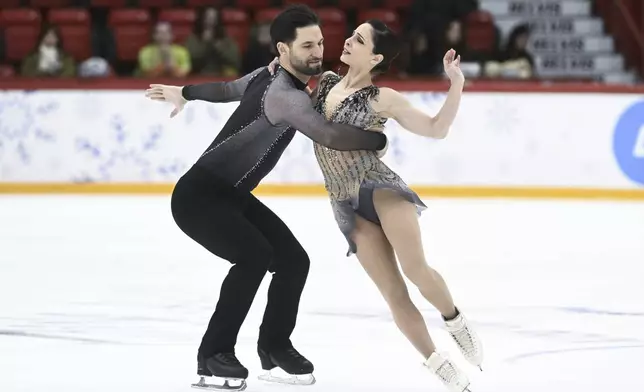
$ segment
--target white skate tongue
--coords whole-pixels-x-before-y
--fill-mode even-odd
[[[436,352],[433,352],[431,356],[426,360],[424,364],[435,372],[446,362],[446,359]]]
[[[457,317],[451,320],[445,322],[447,329],[451,331],[458,330],[465,328],[465,320],[461,314],[460,313]]]

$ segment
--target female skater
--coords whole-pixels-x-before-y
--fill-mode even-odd
[[[349,254],[356,253],[360,263],[377,286],[392,312],[396,325],[425,359],[424,364],[453,392],[468,391],[469,380],[447,356],[437,353],[420,311],[412,302],[396,261],[396,256],[405,275],[441,314],[446,323],[446,328],[469,363],[480,367],[482,360],[482,347],[478,337],[457,308],[441,275],[426,263],[417,216],[426,207],[417,195],[405,184],[403,180],[380,160],[375,151],[336,151],[315,143],[315,153],[323,174],[336,220],[350,247]],[[346,42],[340,60],[350,67],[344,78],[330,71],[322,75],[312,96],[314,107],[330,121],[346,123],[366,129],[381,129],[389,117],[409,131],[427,137],[442,138],[446,136],[458,110],[464,82],[464,77],[459,67],[460,59],[452,49],[444,56],[444,69],[452,83],[445,104],[436,116],[432,117],[414,108],[403,95],[392,89],[375,87],[371,81],[374,74],[385,72],[398,53],[400,44],[394,33],[381,21],[371,20],[359,26]]]

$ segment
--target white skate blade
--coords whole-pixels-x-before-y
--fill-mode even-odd
[[[285,372],[278,372],[280,373],[284,373],[284,375],[278,374],[274,374],[273,371],[267,371],[257,378],[263,381],[269,382],[286,384],[291,385],[300,385],[302,386],[315,384],[316,380],[312,374],[296,375],[291,375]]]
[[[240,379],[228,378],[224,379],[223,385],[213,384],[206,382],[206,377],[201,376],[199,382],[191,385],[192,388],[204,390],[221,391],[244,391],[247,386],[245,379]],[[232,382],[235,385],[231,385]],[[212,377],[214,379],[218,378]]]

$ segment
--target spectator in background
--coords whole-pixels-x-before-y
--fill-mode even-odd
[[[534,76],[534,57],[527,51],[527,46],[530,35],[530,28],[528,24],[521,24],[513,29],[509,35],[505,49],[500,52],[496,57],[495,61],[486,62],[485,71],[487,77],[496,77],[527,79]]]
[[[461,56],[461,60],[460,67],[465,76],[473,78],[481,76],[481,54],[474,51],[469,48],[465,39],[464,26],[461,20],[455,19],[450,21],[442,35],[443,40],[441,45],[436,53],[434,53],[432,70],[443,76],[443,54],[453,48],[457,54]]]
[[[273,51],[270,33],[270,23],[261,23],[255,27],[254,31],[251,35],[250,41],[245,56],[244,55],[242,70],[244,74],[249,73],[258,68],[270,63],[274,59],[276,55]]]
[[[154,42],[143,47],[139,53],[139,67],[136,73],[146,77],[184,77],[190,73],[191,69],[190,55],[188,51],[185,47],[173,43],[174,38],[171,25],[166,22],[160,22],[155,26],[153,38]]]
[[[237,44],[234,40],[227,36],[225,27],[220,21],[220,13],[215,7],[207,7],[199,12],[194,31],[186,40],[185,45],[190,54],[193,72],[204,75],[223,76],[233,77],[239,75],[241,64],[241,58],[239,48]]]
[[[460,25],[456,26],[449,21],[461,20],[468,14],[478,8],[478,0],[414,0],[409,8],[405,31],[408,41],[407,47],[403,51],[402,56],[406,64],[405,69],[408,75],[442,75],[442,59],[445,52],[445,31],[461,29]],[[458,48],[454,47],[458,54],[461,54]],[[462,55],[462,61],[467,59]]]
[[[444,53],[451,49],[455,50],[457,54],[461,56],[461,60],[463,64],[467,64],[470,60],[471,55],[464,40],[463,27],[461,21],[456,19],[447,23],[446,29],[436,38],[432,40],[428,36],[430,32],[426,30],[419,32],[412,32],[411,37],[411,44],[407,72],[411,75],[420,75],[443,76],[443,61]]]
[[[408,11],[408,27],[410,31],[416,31],[425,30],[428,34],[429,38],[442,34],[450,20],[462,19],[468,14],[478,8],[478,0],[414,0]]]
[[[55,26],[46,26],[41,32],[36,49],[23,60],[21,68],[21,75],[27,77],[75,77],[75,64],[73,58],[64,51],[60,34]]]
[[[461,21],[457,19],[449,21],[446,29],[443,34],[443,47],[439,51],[441,54],[437,60],[437,63],[440,63],[440,67],[443,67],[443,59],[444,53],[451,49],[453,49],[463,58],[467,51],[467,46],[465,40],[464,41],[463,25]]]
[[[81,78],[94,78],[107,77],[112,75],[112,70],[110,65],[106,59],[99,57],[92,57],[80,63],[78,67],[78,76]]]
[[[427,75],[431,74],[431,61],[432,57],[430,47],[430,40],[428,36],[428,32],[424,29],[416,29],[407,32],[407,40],[401,53],[401,62],[405,64],[403,66],[404,72],[403,76],[412,76]]]

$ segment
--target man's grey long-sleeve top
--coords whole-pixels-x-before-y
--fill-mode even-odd
[[[280,66],[272,76],[266,67],[262,67],[234,81],[209,83],[185,86],[181,93],[186,100],[200,100],[212,102],[225,102],[240,101],[239,105],[220,132],[196,164],[213,172],[216,176],[225,180],[240,190],[252,191],[275,166],[297,130],[314,141],[332,149],[341,150],[382,150],[386,145],[386,138],[384,134],[365,130],[349,125],[329,122],[313,109],[310,97],[303,91],[307,86]]]

